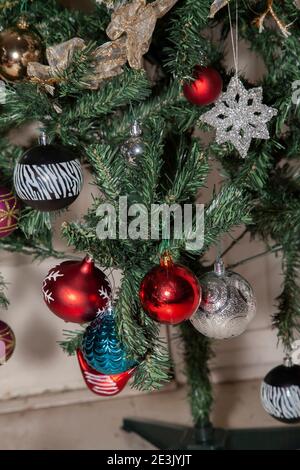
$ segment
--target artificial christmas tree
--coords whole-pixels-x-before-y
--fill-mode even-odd
[[[262,254],[281,252],[283,261],[283,290],[278,296],[278,311],[272,319],[288,356],[299,327],[300,300],[298,282],[300,255],[300,184],[298,170],[300,147],[299,125],[300,113],[292,98],[294,83],[298,80],[299,68],[296,59],[299,55],[300,13],[293,1],[284,2],[264,0],[252,2],[199,0],[97,0],[91,13],[65,9],[57,0],[1,1],[1,24],[5,31],[23,14],[39,35],[45,48],[46,63],[40,63],[37,57],[26,65],[26,75],[20,82],[6,84],[5,97],[0,116],[0,153],[1,185],[12,187],[14,170],[23,152],[6,138],[8,131],[30,121],[36,121],[48,133],[50,144],[72,147],[91,171],[102,196],[95,199],[83,221],[62,224],[62,235],[75,250],[88,252],[100,266],[122,270],[121,285],[111,299],[118,338],[135,369],[122,378],[121,389],[131,374],[133,387],[142,390],[157,389],[171,379],[172,364],[165,346],[159,339],[159,325],[143,310],[139,295],[140,284],[147,273],[167,254],[178,264],[192,269],[191,280],[213,269],[206,263],[206,252],[237,226],[246,226],[243,233],[266,242],[266,249]],[[223,182],[204,209],[205,228],[202,247],[194,248],[183,236],[175,237],[172,229],[166,237],[163,221],[157,223],[157,237],[142,237],[142,230],[151,233],[149,220],[140,226],[140,236],[129,238],[132,215],[118,225],[111,237],[100,237],[99,232],[99,206],[108,202],[119,218],[119,198],[126,195],[129,202],[149,211],[153,205],[195,204],[199,190],[205,186],[214,160],[222,167]],[[214,344],[187,321],[178,326],[184,342],[187,379],[192,413],[196,426],[194,430],[178,429],[162,445],[187,448],[202,442],[205,448],[225,447],[223,433],[211,429],[209,419],[213,401],[208,365]],[[61,259],[65,255],[53,248],[51,238],[52,214],[22,206],[17,230],[0,242],[1,249],[44,257],[52,256]],[[192,89],[195,67],[218,71],[218,85],[200,107],[185,99],[183,89]],[[238,42],[243,39],[263,59],[266,69],[262,83],[249,83],[239,68]],[[135,121],[143,128],[142,149],[131,166],[122,151]],[[85,380],[91,371],[78,351],[82,345],[83,331],[78,331],[61,344],[70,355],[77,352]],[[188,286],[183,286],[183,297],[179,299],[172,279],[164,293],[166,309],[176,301],[184,300]],[[216,140],[205,146],[193,133],[194,129],[211,130],[210,124],[217,129]],[[225,39],[231,37],[235,68],[233,72],[224,67]],[[230,447],[241,448],[244,434],[232,432]],[[194,313],[200,301],[200,288],[195,286],[193,304],[186,317]],[[201,32],[205,29],[219,30],[219,41],[212,41]],[[126,421],[126,430],[137,430],[137,424]],[[257,445],[262,439],[250,438],[249,445]],[[190,443],[177,440],[182,434]],[[59,177],[52,174],[54,187]],[[157,303],[153,286],[153,307]],[[222,81],[224,93],[218,98]],[[1,304],[7,303],[5,297],[0,296]],[[298,428],[292,432],[298,437],[300,433]],[[240,237],[231,244],[230,249],[239,241]],[[257,430],[252,436],[262,436]]]

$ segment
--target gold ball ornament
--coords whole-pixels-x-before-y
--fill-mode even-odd
[[[0,34],[0,73],[1,77],[9,81],[16,81],[24,79],[27,75],[27,66],[29,62],[39,62],[42,58],[42,46],[40,36],[35,32],[31,30],[27,22],[23,17],[18,21],[17,25],[4,30]]]

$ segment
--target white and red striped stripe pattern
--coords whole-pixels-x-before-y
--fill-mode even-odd
[[[119,374],[110,375],[106,375],[96,371],[89,366],[86,362],[81,351],[77,349],[77,354],[78,360],[83,377],[88,388],[94,393],[100,396],[112,396],[117,394],[121,392],[124,388],[129,380],[132,376],[135,370],[135,367],[129,370]]]

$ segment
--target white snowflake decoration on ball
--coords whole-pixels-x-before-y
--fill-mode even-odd
[[[49,290],[51,289],[47,289],[48,285],[47,287],[48,281],[54,280],[52,281],[56,282],[58,277],[64,277],[64,275],[62,272],[61,274],[59,270],[56,270],[56,267],[51,270],[45,278],[43,282],[42,290],[45,298],[46,302],[50,304],[54,300],[52,291]]]
[[[244,159],[247,155],[250,146],[252,138],[266,139],[270,138],[266,123],[277,114],[276,108],[268,107],[262,103],[263,95],[262,87],[253,88],[247,91],[238,77],[234,76],[230,81],[227,89],[216,102],[213,108],[201,116],[201,120],[210,125],[216,129],[216,141],[219,145],[230,141]]]

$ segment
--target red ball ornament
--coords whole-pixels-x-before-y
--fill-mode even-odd
[[[100,313],[104,312],[107,307],[110,300],[111,289],[109,281],[103,272],[95,266],[94,262],[88,255],[81,261],[65,261],[51,269],[43,282],[43,291],[44,299],[49,309],[57,316],[68,322],[81,323],[90,322]]]
[[[85,360],[81,351],[77,349],[77,356],[80,368],[85,382],[88,388],[94,393],[100,396],[112,396],[117,394],[121,392],[125,387],[127,383],[134,373],[135,368],[131,368],[130,370],[117,374],[110,375],[106,375],[96,371],[87,364]]]
[[[12,329],[4,322],[0,320],[0,365],[4,364],[9,360],[13,353],[15,348],[15,336]]]
[[[208,105],[216,101],[222,92],[222,88],[223,84],[222,79],[219,73],[214,68],[210,67],[206,67],[196,66],[194,72],[194,81],[184,84],[183,89],[184,97],[193,104],[200,106]]]
[[[191,317],[198,308],[201,300],[201,287],[195,275],[187,267],[173,263],[169,255],[163,257],[159,266],[156,266],[148,272],[142,281],[139,292],[140,300],[144,310],[157,322],[170,324],[177,324]]]

